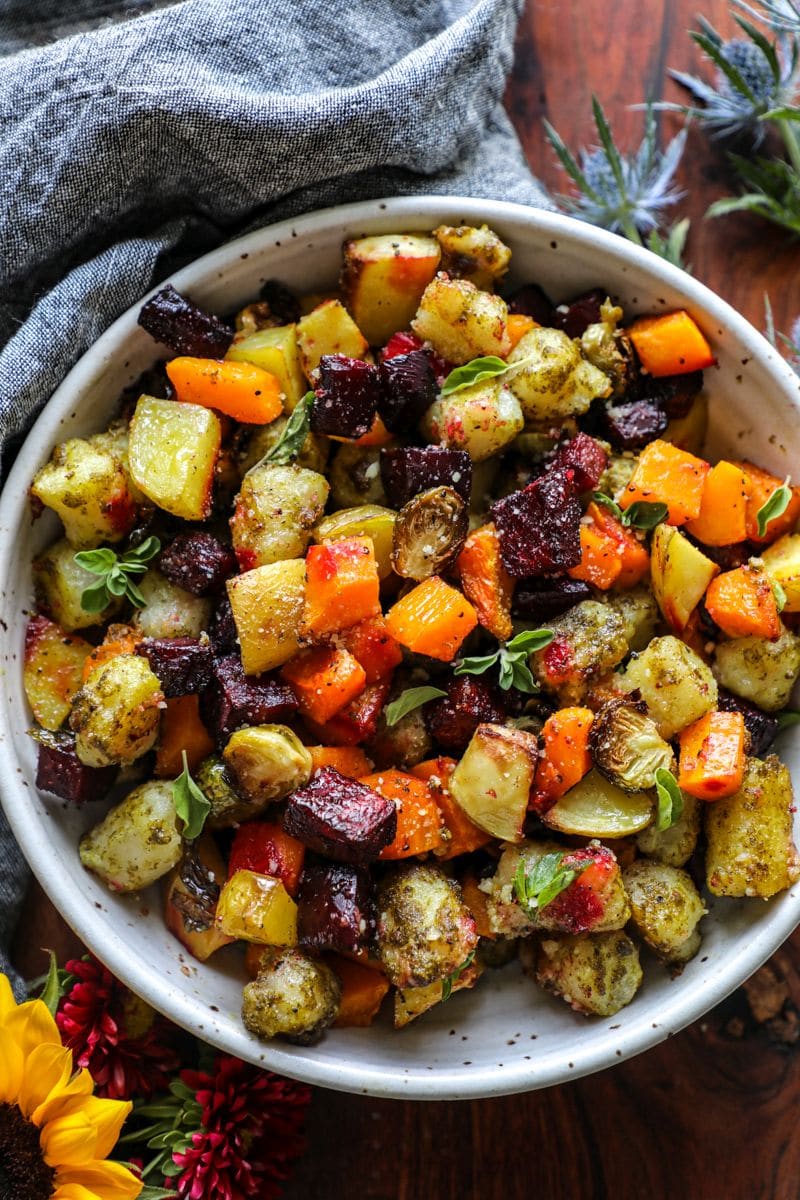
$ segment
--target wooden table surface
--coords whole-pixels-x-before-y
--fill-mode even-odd
[[[606,1072],[553,1089],[497,1100],[426,1104],[345,1096],[320,1090],[315,1093],[309,1118],[309,1149],[285,1192],[285,1200],[603,1200],[794,1200],[800,1197],[800,1140],[795,1135],[800,1099],[800,1021],[800,931],[750,984],[700,1022],[650,1052]],[[667,79],[666,69],[705,70],[688,34],[698,9],[728,36],[734,26],[724,0],[552,0],[530,1],[521,25],[507,104],[533,169],[551,188],[563,190],[566,182],[542,136],[540,118],[546,115],[572,148],[593,142],[590,102],[593,91],[604,105],[621,148],[638,144],[643,116],[629,107],[646,97],[680,99],[679,89]],[[800,310],[800,246],[762,222],[738,216],[715,222],[702,220],[709,202],[725,191],[726,169],[723,153],[695,130],[691,135],[680,181],[688,191],[680,212],[692,218],[689,260],[696,275],[763,328],[763,294],[769,292],[778,328],[787,329]],[[35,888],[17,947],[17,963],[31,976],[42,970],[41,945],[74,948],[74,939]],[[664,137],[678,129],[678,117],[662,117]]]

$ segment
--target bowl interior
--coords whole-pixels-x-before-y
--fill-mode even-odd
[[[81,867],[75,848],[80,833],[100,817],[96,805],[75,811],[35,791],[35,748],[25,732],[29,722],[21,675],[24,627],[32,596],[29,565],[32,555],[55,536],[57,522],[48,516],[32,524],[26,494],[32,477],[58,440],[97,431],[115,412],[119,395],[158,355],[131,311],[116,323],[70,373],[41,416],[20,453],[0,502],[0,566],[5,684],[0,702],[0,737],[6,744],[0,781],[4,805],[19,842],[49,896],[86,944],[120,977],[164,1014],[218,1047],[292,1076],[330,1087],[379,1095],[440,1099],[502,1094],[549,1085],[610,1065],[665,1038],[708,1009],[742,981],[787,937],[800,918],[800,892],[797,887],[768,903],[714,900],[705,923],[702,951],[675,981],[653,961],[645,963],[645,983],[632,1005],[609,1020],[586,1020],[533,988],[515,964],[485,975],[475,992],[458,995],[399,1034],[386,1018],[370,1030],[335,1030],[313,1049],[261,1043],[245,1032],[239,1017],[243,971],[239,952],[227,948],[206,965],[195,962],[164,927],[158,890],[131,899],[113,896]],[[512,281],[539,281],[558,301],[598,284],[625,303],[626,313],[686,307],[695,315],[715,349],[720,366],[706,374],[711,406],[709,453],[751,458],[784,477],[800,458],[799,385],[776,351],[740,317],[690,277],[620,239],[564,218],[508,204],[432,197],[371,202],[327,211],[261,230],[217,251],[171,278],[175,285],[215,311],[234,310],[253,298],[266,278],[277,278],[303,293],[332,286],[337,276],[343,237],[396,230],[427,230],[440,223],[488,222],[514,249]],[[795,774],[800,770],[800,736],[785,733],[778,749]]]

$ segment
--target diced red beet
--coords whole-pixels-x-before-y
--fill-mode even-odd
[[[639,393],[640,397],[654,401],[666,414],[670,420],[686,416],[703,385],[703,371],[697,371],[683,375],[654,378],[644,375],[640,376]]]
[[[779,722],[774,714],[766,712],[752,703],[736,696],[720,687],[718,695],[717,708],[721,711],[742,713],[746,730],[750,737],[750,745],[746,752],[753,757],[759,757],[767,750],[774,740],[779,730]]]
[[[588,584],[583,581],[575,580],[566,575],[556,575],[551,577],[528,578],[520,580],[515,589],[512,602],[512,612],[514,616],[539,624],[544,623],[560,615],[578,603],[591,598],[592,593]]]
[[[574,473],[574,480],[579,493],[595,488],[608,463],[608,454],[600,443],[585,432],[579,432],[576,436],[557,446],[548,469],[571,469]]]
[[[540,325],[549,328],[559,327],[559,318],[554,305],[542,288],[535,284],[528,284],[517,290],[508,300],[508,308],[511,313],[529,316]]]
[[[228,860],[228,879],[239,870],[248,870],[280,879],[291,896],[296,895],[304,865],[305,847],[295,839],[290,837],[277,823],[260,820],[246,822],[240,825],[235,832]]]
[[[419,447],[394,447],[381,449],[380,462],[382,482],[388,498],[392,506],[399,509],[420,492],[442,485],[451,487],[459,494],[466,504],[470,502],[472,483],[472,462],[467,452],[436,446]]]
[[[381,363],[398,356],[422,349],[423,341],[412,332],[400,331],[392,335],[389,341],[380,353]]]
[[[183,296],[173,286],[168,284],[146,302],[139,313],[138,322],[155,340],[166,345],[177,354],[199,357],[222,359],[233,341],[233,330],[218,317],[205,311]]]
[[[404,355],[395,355],[379,364],[381,391],[378,410],[387,428],[392,432],[400,434],[409,434],[413,432],[420,419],[436,398],[438,390],[436,379],[429,355],[425,352],[417,350]]]
[[[387,676],[366,687],[363,692],[325,724],[313,722],[306,718],[306,723],[322,745],[359,745],[374,735],[378,725],[378,720],[391,690],[391,676]]]
[[[308,865],[303,872],[298,897],[298,941],[301,946],[317,951],[327,950],[350,953],[369,947],[374,940],[375,917],[370,874],[366,868],[344,864]]]
[[[454,676],[447,685],[447,697],[438,699],[426,706],[425,719],[429,732],[444,749],[460,751],[465,749],[480,723],[504,724],[506,711],[495,690],[485,680],[471,676]]]
[[[631,450],[640,449],[659,436],[666,429],[668,422],[667,414],[651,399],[640,399],[616,405],[606,405],[603,415],[604,432],[614,447],[621,450]]]
[[[153,672],[159,680],[164,695],[169,698],[199,693],[206,688],[211,678],[213,653],[209,642],[187,637],[172,638],[145,638],[136,645],[136,654],[146,658]]]
[[[315,771],[307,785],[294,791],[288,798],[283,820],[284,829],[311,849],[337,861],[361,865],[374,861],[384,847],[393,841],[397,827],[397,813],[394,801],[385,798],[373,789],[327,766]]]
[[[297,700],[291,687],[274,675],[264,675],[257,678],[245,676],[239,654],[230,654],[212,660],[211,681],[201,696],[201,714],[208,729],[221,744],[236,730],[245,726],[264,724],[281,720],[297,709]]]
[[[340,355],[323,355],[319,364],[319,382],[310,414],[310,428],[316,433],[358,439],[371,429],[381,396],[378,369],[370,363]]]
[[[287,286],[276,280],[267,280],[262,287],[260,293],[261,299],[267,302],[271,315],[282,325],[295,323],[300,319],[301,313],[299,304],[295,296]]]
[[[104,799],[114,784],[118,771],[115,765],[99,768],[89,767],[82,763],[75,752],[75,737],[64,732],[53,733],[42,731],[37,733],[38,751],[36,787],[77,806],[86,802]]]
[[[508,572],[515,578],[560,572],[578,564],[581,556],[580,541],[581,510],[577,497],[578,490],[572,470],[551,469],[520,491],[512,493],[498,501],[491,507],[491,514],[497,528],[502,561]]]
[[[577,296],[566,305],[559,306],[556,312],[560,328],[572,338],[580,337],[589,325],[597,323],[601,320],[600,308],[608,296],[607,290],[596,288],[587,291]]]
[[[222,592],[213,611],[208,631],[209,637],[215,654],[217,657],[236,652],[238,643],[236,627],[230,602],[227,592]]]
[[[194,595],[203,596],[220,590],[228,577],[235,573],[237,568],[236,558],[233,550],[211,534],[204,531],[180,532],[161,554],[158,565],[162,573],[173,583]]]

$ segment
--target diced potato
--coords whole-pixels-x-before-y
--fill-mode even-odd
[[[312,373],[317,369],[321,356],[338,354],[357,359],[369,359],[369,344],[353,319],[339,300],[325,300],[299,321],[296,328],[297,341],[302,368],[308,382],[314,383]]]
[[[232,344],[225,356],[227,360],[250,363],[269,372],[278,379],[282,395],[285,412],[291,413],[307,390],[307,383],[302,369],[298,347],[296,325],[290,325],[261,329]]]
[[[63,522],[67,541],[76,548],[94,548],[104,543],[120,541],[130,530],[136,518],[136,505],[129,491],[126,474],[120,462],[110,451],[78,438],[69,440],[55,447],[50,460],[35,476],[31,489],[32,494],[44,505],[54,510]]]
[[[241,478],[264,458],[266,454],[276,446],[284,432],[289,418],[282,415],[269,424],[262,426],[254,426],[244,449],[237,459],[237,467]],[[328,462],[330,443],[326,437],[309,432],[294,462],[299,466],[320,473],[324,473]]]
[[[710,582],[719,571],[719,567],[696,547],[674,526],[661,523],[654,531],[651,548],[651,580],[653,592],[665,619],[672,629],[679,633],[684,630],[692,613],[704,595]]]
[[[294,948],[286,950],[270,949],[262,952],[257,978],[246,985],[243,992],[242,1019],[247,1030],[262,1038],[283,1037],[296,1044],[310,1045],[317,1041],[336,1018],[341,998],[341,985],[333,970],[326,964]]]
[[[383,234],[350,241],[344,243],[341,284],[347,306],[367,341],[374,346],[384,345],[395,331],[407,329],[417,309],[424,291],[438,270],[441,253],[436,240],[429,236],[401,234]]]
[[[445,978],[461,966],[478,944],[474,921],[463,901],[458,885],[437,866],[411,862],[388,872],[378,884],[378,952],[388,979],[397,987],[421,987]]]
[[[215,923],[216,910],[221,886],[226,874],[224,861],[212,837],[204,833],[195,843],[186,847],[182,860],[173,870],[166,882],[165,897],[165,924],[197,961],[206,961],[215,951],[232,942],[233,938],[221,932]]]
[[[392,574],[392,553],[394,528],[397,517],[396,511],[376,504],[365,504],[350,508],[344,508],[324,518],[314,530],[313,537],[316,542],[354,537],[369,537],[372,541],[380,579],[387,579]]]
[[[570,338],[562,331],[545,328],[535,328],[521,338],[508,359],[509,363],[526,363],[509,376],[511,389],[520,401],[526,420],[538,421],[560,419],[585,413],[595,398],[608,396],[612,389],[611,380],[582,356],[579,342]]]
[[[652,640],[645,650],[632,657],[623,674],[618,677],[618,685],[627,692],[638,690],[662,737],[669,740],[690,724],[716,707],[718,695],[717,683],[709,667],[683,642],[670,635]]]
[[[683,809],[680,817],[673,825],[662,831],[657,830],[654,823],[639,833],[636,843],[640,852],[644,855],[668,866],[683,867],[694,852],[700,832],[703,802],[683,791]]]
[[[80,688],[82,681],[83,665],[92,648],[84,639],[70,635],[61,627],[43,617],[33,617],[26,630],[23,679],[25,693],[34,716],[39,725],[48,730],[57,731],[69,714],[73,698]]]
[[[527,732],[495,724],[480,724],[448,782],[450,794],[465,814],[477,827],[500,839],[512,842],[520,840],[538,755],[537,739]]]
[[[437,980],[422,987],[411,987],[396,990],[394,997],[394,1027],[399,1030],[443,1001],[443,980]],[[461,990],[473,988],[483,972],[483,967],[475,961],[466,966],[452,981],[451,995]]]
[[[511,257],[511,251],[494,232],[485,225],[479,227],[463,226],[456,227],[440,226],[434,232],[442,251],[442,269],[450,275],[468,279],[480,289],[491,291],[507,272]]]
[[[734,794],[706,805],[705,826],[707,843],[706,858],[707,886],[715,896],[755,896],[766,899],[790,886],[800,877],[800,858],[792,837],[794,798],[789,770],[776,756],[770,755],[764,760],[748,757],[742,787]]]
[[[435,401],[424,417],[423,428],[429,441],[468,452],[474,462],[482,461],[498,453],[511,443],[524,427],[524,419],[519,402],[509,388],[502,383],[489,381],[468,387]]]
[[[137,505],[141,505],[146,498],[134,482],[130,473],[129,456],[130,427],[127,419],[120,417],[114,420],[103,430],[92,435],[87,439],[90,445],[114,456],[120,463],[125,473],[129,493]]]
[[[784,535],[761,552],[761,557],[767,573],[772,582],[778,584],[784,591],[786,598],[784,609],[787,613],[800,612],[800,534],[794,533]]]
[[[202,520],[210,515],[215,469],[221,442],[221,425],[214,411],[197,405],[159,399],[144,395],[139,398],[130,426],[129,460],[131,473],[138,487],[155,505],[185,520]]]
[[[719,643],[715,651],[714,672],[718,681],[724,688],[770,712],[781,710],[788,704],[792,690],[800,674],[800,638],[784,627],[779,638],[773,641],[753,636],[735,639]]]
[[[628,616],[624,617],[612,605],[590,600],[581,602],[545,626],[553,632],[554,638],[550,646],[533,654],[530,661],[533,674],[544,687],[556,693],[562,705],[580,704],[597,681],[601,679],[625,657],[629,649],[626,633],[630,623]]]
[[[292,464],[267,463],[252,470],[243,480],[230,523],[234,547],[243,571],[268,564],[300,557],[304,553],[311,538],[311,531],[322,515],[329,493],[329,484],[323,475]]]
[[[144,657],[126,654],[111,659],[93,670],[75,698],[69,725],[76,736],[76,752],[81,762],[90,767],[101,767],[113,764],[129,764],[152,748],[157,738],[163,697],[158,680]]]
[[[363,446],[352,443],[343,443],[335,453],[328,476],[334,507],[338,509],[371,506],[385,506],[387,502],[380,471],[380,448]]]
[[[302,617],[305,588],[305,561],[298,558],[261,566],[228,580],[227,589],[239,640],[242,661],[245,675],[257,675],[286,663],[299,649],[298,632]]]
[[[625,636],[631,651],[640,651],[648,645],[654,634],[660,619],[658,607],[651,592],[643,587],[608,596],[608,602],[615,611],[622,616],[625,623]]]
[[[98,577],[86,570],[75,562],[75,549],[64,539],[55,543],[35,559],[32,565],[33,582],[38,604],[60,625],[66,630],[71,631],[105,623],[120,609],[122,601],[115,597],[101,612],[89,612],[82,607],[81,596],[85,590],[97,584]]]
[[[264,725],[243,728],[233,733],[227,743],[222,756],[230,778],[237,792],[246,800],[259,805],[259,810],[271,802],[282,798],[309,781],[313,768],[311,755],[293,731],[284,725]]]
[[[96,825],[81,838],[79,852],[82,864],[101,877],[113,891],[132,892],[146,888],[173,868],[180,859],[183,845],[173,801],[173,783],[165,781],[150,781],[135,788]]]
[[[217,905],[216,924],[222,933],[233,938],[266,945],[281,946],[294,946],[297,942],[297,906],[279,879],[248,870],[237,870],[222,888]]]
[[[708,395],[702,391],[695,399],[687,414],[683,417],[670,419],[665,431],[660,435],[661,439],[672,443],[679,448],[696,455],[701,455],[705,441],[708,423]]]
[[[451,279],[440,273],[425,289],[412,328],[420,338],[431,343],[435,351],[448,361],[456,365],[464,364],[474,358],[491,355],[506,358],[512,348],[506,325],[508,314],[507,305],[501,298],[479,290],[471,283],[462,279]]]
[[[609,781],[596,770],[593,769],[571,788],[542,816],[542,820],[550,827],[563,833],[585,837],[616,838],[634,834],[648,826],[654,817],[652,793],[625,791]]]
[[[688,873],[675,867],[638,858],[623,872],[623,880],[630,902],[633,924],[643,938],[659,957],[670,963],[685,963],[695,955],[700,945],[700,936],[697,925],[706,912],[702,899]]]
[[[561,998],[577,1012],[604,1017],[612,1016],[629,1004],[640,987],[643,976],[637,946],[622,930],[606,933],[545,937],[535,952],[535,979],[540,986]]]
[[[142,637],[165,638],[187,637],[198,638],[208,627],[212,609],[212,601],[193,595],[170,581],[155,568],[151,568],[136,584],[146,602],[144,607],[137,610],[134,616],[134,624]]]

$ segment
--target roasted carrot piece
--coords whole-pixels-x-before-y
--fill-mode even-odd
[[[595,523],[582,523],[580,527],[580,538],[581,558],[578,564],[567,571],[571,578],[587,582],[601,590],[607,590],[614,586],[622,570],[622,561],[616,540],[603,531]]]
[[[393,842],[382,850],[379,857],[383,860],[393,860],[416,856],[441,847],[446,837],[446,832],[440,812],[431,790],[425,782],[408,773],[392,768],[363,777],[361,782],[372,788],[386,798],[394,801],[397,809],[397,832]]]
[[[748,477],[741,467],[723,459],[710,469],[705,478],[699,515],[687,523],[687,530],[694,537],[709,546],[723,546],[737,544],[747,538]]]
[[[343,985],[338,1013],[334,1023],[335,1027],[366,1027],[372,1023],[390,986],[384,974],[379,970],[339,955],[329,955],[326,959]]]
[[[743,566],[719,575],[711,581],[706,593],[705,603],[708,613],[725,634],[733,638],[751,636],[773,639],[780,637],[781,625],[773,589],[768,575],[759,561],[752,561]]]
[[[166,372],[174,388],[178,400],[217,410],[242,423],[267,424],[276,419],[282,411],[280,383],[274,375],[251,363],[187,357],[178,357],[166,363]]]
[[[380,415],[376,414],[371,427],[369,431],[358,438],[354,439],[329,435],[330,439],[336,442],[349,443],[365,447],[386,446],[393,440],[394,436],[386,427]]]
[[[538,327],[538,323],[531,317],[524,314],[511,313],[507,318],[506,323],[506,330],[511,342],[512,349],[516,347],[521,338],[534,328]]]
[[[389,632],[385,620],[382,616],[377,616],[358,623],[342,633],[339,643],[351,652],[365,670],[367,683],[371,684],[390,673],[402,660],[402,651],[399,645]]]
[[[792,496],[784,513],[770,521],[763,536],[759,534],[757,514],[775,490],[783,484],[782,479],[747,461],[738,461],[733,464],[742,469],[747,477],[748,498],[746,508],[746,529],[747,539],[762,545],[771,543],[784,533],[791,531],[800,517],[800,488],[792,486]]]
[[[427,655],[442,661],[452,661],[465,639],[478,623],[477,611],[460,592],[446,583],[439,576],[432,576],[419,584],[393,605],[386,616],[387,627],[394,638],[413,652]]]
[[[531,796],[530,806],[538,812],[546,812],[554,803],[587,774],[592,764],[589,748],[589,736],[594,716],[590,709],[581,707],[569,707],[556,711],[545,721],[542,731],[544,750],[537,764]]]
[[[603,505],[591,502],[586,511],[596,527],[615,541],[620,559],[621,568],[615,582],[618,588],[630,588],[641,582],[650,570],[650,558],[646,545],[640,541],[633,530],[625,526]]]
[[[745,730],[743,713],[711,711],[685,729],[680,735],[679,786],[689,794],[701,799],[711,801],[734,794],[742,784],[745,762]]]
[[[334,746],[356,746],[370,737],[375,733],[380,715],[388,697],[391,687],[391,677],[389,676],[367,687],[352,701],[327,722],[321,723],[306,718],[306,722],[314,736],[323,744]]]
[[[214,751],[214,743],[200,717],[198,695],[188,695],[168,699],[161,717],[159,741],[156,753],[155,774],[158,778],[176,778],[183,770],[182,753],[185,749],[190,772],[194,770],[204,758]]]
[[[349,652],[343,648],[323,646],[297,655],[283,667],[281,674],[294,690],[301,713],[319,724],[324,724],[360,694],[366,686],[366,676],[363,668]]]
[[[83,667],[83,680],[84,683],[93,670],[115,657],[127,654],[133,654],[141,637],[132,627],[125,625],[112,625],[108,628],[104,641],[98,646],[93,649],[84,662]]]
[[[493,523],[488,523],[470,533],[456,561],[456,568],[464,593],[474,606],[479,622],[499,640],[506,641],[512,633],[511,606],[514,582],[502,563],[496,528]]]
[[[480,937],[488,938],[494,940],[497,936],[491,925],[488,914],[487,895],[478,887],[478,881],[475,875],[469,872],[460,881],[463,901],[475,921],[476,931]]]
[[[314,771],[323,767],[331,767],[335,769],[341,774],[354,779],[359,779],[372,771],[373,765],[371,761],[362,750],[354,746],[311,746],[307,748],[310,753]]]
[[[349,537],[310,546],[306,556],[306,586],[302,626],[303,632],[312,637],[322,637],[341,631],[380,613],[378,572],[372,539],[368,537]]]
[[[619,501],[620,507],[627,510],[636,501],[659,502],[666,504],[668,509],[667,521],[677,527],[697,517],[700,511],[705,480],[710,468],[707,462],[661,439],[656,439],[643,449],[632,476]]]
[[[712,366],[716,360],[707,341],[694,320],[684,309],[661,315],[640,317],[627,328],[626,332],[633,343],[644,370],[654,377],[684,374]]]
[[[410,773],[426,781],[435,799],[450,837],[440,848],[434,850],[435,856],[443,861],[480,849],[491,841],[491,836],[472,823],[452,798],[447,785],[449,778],[458,763],[452,758],[441,756],[435,759],[427,760],[410,768]]]

